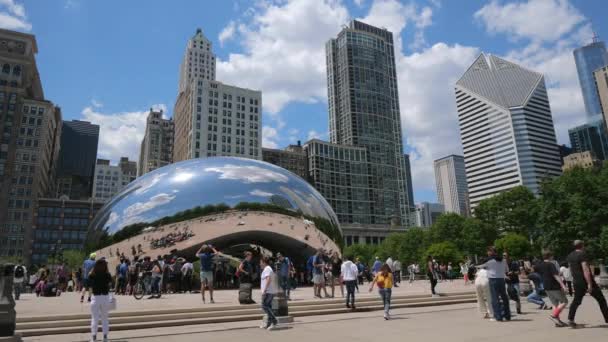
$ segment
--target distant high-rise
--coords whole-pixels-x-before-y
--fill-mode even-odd
[[[459,214],[465,216],[469,216],[468,192],[464,156],[451,155],[434,161],[434,169],[438,201],[444,206],[446,212],[450,212]]]
[[[534,193],[538,193],[541,181],[545,178],[559,176],[561,172],[561,161],[556,139],[552,116],[543,75],[492,55],[488,56],[481,54],[458,81],[455,87],[456,99],[460,129],[466,167],[466,174],[471,208],[475,208],[479,201],[520,185],[526,186]]]
[[[141,144],[138,168],[138,177],[156,169],[172,163],[173,157],[174,124],[172,119],[163,119],[163,111],[153,111],[151,108],[147,118],[145,134]]]
[[[406,185],[407,203],[409,204],[411,213],[415,210],[415,206],[413,190],[413,186],[411,170],[410,155],[408,154],[404,154],[404,166]],[[414,225],[411,221],[409,225]]]
[[[371,205],[369,219],[370,224],[395,225],[399,226],[407,223],[410,207],[404,163],[403,145],[393,41],[393,34],[385,29],[379,28],[354,20],[338,34],[337,38],[329,40],[326,45],[330,142],[335,144],[366,148],[369,165],[369,198]],[[321,190],[324,195],[329,196]]]
[[[35,56],[38,51],[35,36],[28,34],[0,29],[0,131],[2,135],[0,139],[0,257],[11,256],[23,257],[24,262],[28,262],[31,250],[32,211],[38,198],[49,194],[54,187],[55,175],[58,160],[61,126],[61,111],[44,97],[39,73],[37,68]]]
[[[56,192],[55,196],[59,197],[64,195],[73,200],[84,200],[89,199],[92,195],[92,189],[95,165],[97,157],[99,134],[100,127],[89,122],[76,120],[62,122],[60,150],[59,155],[59,161],[57,173]]]
[[[429,227],[433,225],[441,215],[445,213],[445,209],[443,205],[438,203],[433,203],[423,202],[416,205],[415,214],[415,223],[417,227]]]
[[[199,29],[193,38],[189,40],[184,58],[180,70],[179,92],[174,109],[173,118],[175,127],[173,153],[173,162],[190,159],[217,156],[234,156],[261,160],[262,104],[262,95],[260,91],[252,90],[224,84],[215,80],[215,58],[209,42]]]
[[[263,161],[282,167],[294,173],[309,182],[308,165],[308,160],[306,151],[298,140],[298,145],[290,145],[286,148],[282,150],[266,148],[262,148]]]
[[[608,54],[604,42],[598,41],[595,36],[593,42],[589,44],[574,50],[574,56],[585,107],[588,120],[595,120],[602,112],[597,86],[595,81],[593,73],[598,69],[608,65]]]
[[[579,153],[589,151],[593,153],[594,157],[600,160],[608,160],[608,133],[605,125],[603,119],[598,119],[593,122],[575,127],[568,130],[570,140],[572,148],[575,153]]]
[[[595,83],[597,87],[601,108],[603,115],[603,119],[607,132],[608,130],[608,65],[595,71],[594,74]]]
[[[120,161],[118,165],[111,165],[109,160],[99,159],[96,162],[93,191],[93,199],[96,201],[105,202],[109,201],[112,197],[118,193],[132,181],[136,179],[137,173],[137,165],[135,161],[130,161],[125,157],[121,157]]]

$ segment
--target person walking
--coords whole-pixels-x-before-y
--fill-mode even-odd
[[[431,285],[431,289],[432,297],[436,297],[437,295],[435,289],[436,286],[438,281],[434,266],[435,264],[433,257],[429,255],[427,258],[427,276],[429,280]]]
[[[559,273],[567,287],[569,296],[573,297],[573,288],[572,284],[573,280],[572,275],[568,266],[568,265],[567,261],[561,264],[561,265]]]
[[[283,256],[281,253],[277,253],[278,263],[278,273],[279,277],[280,285],[283,290],[286,299],[290,300],[291,285],[290,280],[292,274],[294,270],[293,265],[288,257]]]
[[[89,290],[88,277],[91,271],[95,265],[96,263],[95,258],[96,260],[96,253],[91,253],[88,259],[86,259],[83,263],[83,268],[82,266],[83,272],[83,285],[82,289],[80,302],[83,303],[85,294],[86,293],[88,292],[88,297],[87,301],[91,303],[91,293]]]
[[[249,251],[245,251],[245,259],[241,263],[238,269],[239,285],[239,304],[255,304],[252,298],[252,286],[254,271],[254,266],[252,263],[253,254]]]
[[[488,277],[487,270],[483,269],[479,269],[476,273],[475,279],[474,281],[476,292],[478,307],[480,312],[483,316],[484,319],[488,319],[493,316],[493,312],[491,300],[491,295],[489,281]]]
[[[344,282],[346,286],[347,293],[346,298],[346,307],[355,310],[355,289],[357,285],[357,279],[359,271],[357,266],[350,260],[352,259],[349,255],[345,255],[345,261],[341,264],[340,281],[341,283]]]
[[[208,287],[210,296],[210,303],[214,304],[213,293],[214,276],[213,269],[213,257],[219,253],[212,245],[203,244],[199,249],[195,255],[200,259],[200,270],[201,290],[202,300],[204,304],[206,302],[205,295],[205,291]]]
[[[520,271],[520,266],[519,262],[511,260],[507,252],[503,252],[503,258],[506,263],[508,268],[506,282],[507,280],[507,292],[511,300],[516,301],[516,310],[517,314],[521,314],[522,312],[521,308],[520,291],[519,275]]]
[[[344,298],[344,285],[340,279],[341,271],[342,260],[339,258],[338,253],[334,253],[330,261],[328,278],[330,282],[331,288],[331,298],[335,298],[335,288],[338,284],[341,293],[341,297]]]
[[[566,288],[559,275],[559,271],[555,265],[552,253],[549,251],[543,251],[543,261],[537,264],[536,268],[542,278],[543,285],[549,299],[553,306],[553,310],[549,317],[555,323],[556,327],[562,327],[566,325],[560,318],[560,315],[568,303],[568,301],[565,294]]]
[[[181,269],[182,277],[182,290],[185,292],[183,293],[187,292],[191,293],[192,291],[192,284],[193,264],[189,261],[185,261]]]
[[[394,279],[395,283],[394,286],[397,287],[401,283],[402,263],[397,259],[393,262],[394,274]]]
[[[603,316],[605,322],[608,323],[608,305],[604,296],[601,290],[595,281],[589,265],[589,259],[584,248],[584,242],[577,239],[574,243],[574,251],[569,254],[567,258],[573,279],[574,294],[574,298],[570,307],[568,317],[568,325],[572,327],[576,327],[575,316],[578,308],[582,302],[584,296],[588,293],[597,301]]]
[[[506,263],[502,256],[497,255],[495,247],[489,247],[487,252],[489,259],[483,266],[483,268],[487,269],[489,281],[492,306],[495,321],[511,320],[511,313],[509,305],[509,298],[506,291],[506,286],[505,279],[508,268]]]
[[[96,341],[99,320],[101,320],[103,339],[104,342],[108,341],[109,325],[109,319],[110,299],[109,294],[112,278],[108,270],[107,264],[104,258],[96,261],[93,268],[88,275],[88,283],[93,294],[90,307],[91,313],[91,341]]]
[[[261,276],[261,282],[260,286],[262,297],[261,301],[262,309],[267,315],[267,322],[265,328],[270,331],[278,329],[277,328],[278,321],[273,311],[272,306],[272,302],[275,295],[277,291],[274,286],[272,279],[274,272],[270,266],[269,261],[267,257],[263,256],[260,260],[260,266],[263,270]]]
[[[393,276],[390,268],[388,264],[384,264],[376,274],[372,282],[370,287],[369,292],[372,292],[375,285],[379,286],[378,287],[379,293],[383,301],[384,309],[384,319],[389,321],[390,317],[390,307],[392,291],[393,283]]]
[[[409,281],[410,287],[415,280],[415,279],[417,271],[417,264],[413,263],[408,266],[409,280]]]
[[[539,310],[544,310],[548,307],[543,299],[543,296],[545,293],[543,286],[541,277],[534,266],[532,266],[532,272],[527,275],[529,280],[531,281],[533,286],[533,290],[527,297],[527,301],[534,304],[539,305]]]
[[[463,276],[464,281],[464,285],[468,285],[469,281],[469,277],[468,273],[469,269],[469,265],[465,263],[460,263],[460,272]],[[487,278],[487,273],[486,276]]]
[[[315,298],[321,298],[321,289],[325,290],[325,297],[329,297],[326,290],[325,285],[325,273],[324,275],[325,265],[323,259],[323,253],[321,249],[319,249],[313,259],[313,282],[315,290]]]
[[[26,267],[19,262],[14,268],[13,277],[13,284],[14,296],[15,300],[19,300],[20,296],[24,289],[24,285],[27,277],[27,271]]]
[[[372,274],[375,278],[375,275],[379,272],[382,265],[381,261],[379,259],[376,255],[375,260],[372,266]]]
[[[151,288],[150,295],[147,299],[157,299],[161,298],[161,288],[160,284],[162,280],[163,274],[162,266],[158,260],[156,260],[152,263],[151,276]]]

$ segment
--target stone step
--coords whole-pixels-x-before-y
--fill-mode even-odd
[[[135,321],[111,323],[109,328],[113,331],[192,325],[257,320],[263,318],[260,308],[252,309],[248,308],[238,314],[225,315],[226,311],[217,311],[215,316],[166,319],[148,315],[137,317]],[[65,326],[60,326],[61,321],[55,321],[48,325],[46,323],[42,326],[31,325],[27,328],[19,323],[17,330],[23,337],[77,333],[86,333],[90,331],[90,319],[79,319],[71,323],[78,323]],[[451,295],[439,298],[411,300],[397,300],[391,305],[394,309],[472,303],[476,302],[476,297],[472,295],[455,296]],[[297,317],[347,313],[352,312],[344,307],[330,307],[319,305],[319,308],[312,307],[308,310],[290,309],[290,316]],[[358,312],[382,310],[383,307],[379,300],[372,303],[360,303],[357,308]]]
[[[199,312],[183,312],[167,314],[148,315],[112,316],[110,318],[110,324],[131,323],[139,322],[145,320],[163,321],[215,317],[224,317],[257,314],[261,311],[258,305],[254,306],[244,306],[239,310],[223,310],[221,307],[213,311]],[[57,318],[52,321],[35,321],[21,322],[17,323],[17,330],[30,329],[39,329],[57,327],[70,327],[90,324],[90,315],[84,315],[76,319],[67,319]],[[340,309],[344,308],[344,300],[337,303],[330,303],[322,301],[318,301],[313,305],[289,305],[290,313],[298,313],[308,311],[314,311],[332,309]],[[393,299],[392,305],[405,304],[416,302],[420,303],[436,301],[440,298],[432,298],[427,296],[424,298],[409,298],[405,297]],[[373,300],[359,301],[357,303],[358,308],[361,309],[381,304],[379,299],[375,298]],[[464,294],[462,295],[451,295],[445,298],[454,299],[460,299],[472,297]]]

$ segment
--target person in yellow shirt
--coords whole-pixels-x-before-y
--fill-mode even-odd
[[[374,279],[371,283],[369,291],[372,292],[374,286],[378,286],[379,293],[383,301],[384,309],[384,319],[389,321],[390,317],[390,305],[392,292],[393,282],[393,276],[390,268],[388,264],[384,264],[376,275]]]

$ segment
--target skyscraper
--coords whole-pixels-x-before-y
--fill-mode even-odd
[[[602,119],[598,119],[593,122],[575,127],[568,130],[570,140],[573,151],[577,153],[588,151],[592,152],[594,156],[600,160],[604,160],[608,159],[608,133],[606,129],[604,121]]]
[[[37,43],[33,35],[0,29],[0,130],[2,134],[0,142],[0,256],[22,256],[27,260],[31,252],[31,239],[32,211],[38,198],[49,194],[52,189],[58,160],[61,126],[61,110],[44,98],[40,77],[36,64]]]
[[[411,213],[415,210],[415,206],[413,190],[413,186],[411,170],[410,155],[408,154],[404,154],[404,165],[406,184],[407,203],[409,204]],[[410,225],[414,224],[410,221]]]
[[[261,159],[262,103],[262,92],[224,84],[215,80],[215,58],[210,43],[199,29],[189,41],[180,70],[179,92],[174,109],[173,117],[175,126],[175,136],[173,150],[173,162],[189,159],[216,156],[235,156],[254,159]]]
[[[118,193],[131,182],[136,179],[137,173],[137,166],[135,161],[129,161],[127,157],[121,157],[120,161],[118,165],[111,165],[109,160],[101,159],[97,159],[96,163],[93,190],[93,200],[101,202],[108,202],[112,197]]]
[[[64,195],[74,200],[84,200],[89,199],[92,195],[92,189],[95,164],[97,156],[99,133],[100,127],[89,122],[76,120],[62,122],[61,139],[57,175],[56,198]]]
[[[602,112],[598,92],[593,73],[598,69],[608,65],[608,54],[604,42],[598,41],[597,37],[594,37],[593,42],[589,44],[574,50],[574,56],[585,107],[588,120],[595,120]]]
[[[472,209],[482,200],[519,185],[525,186],[535,193],[539,192],[540,182],[545,178],[561,175],[561,161],[556,139],[551,112],[543,75],[492,55],[487,56],[482,53],[455,84],[456,101],[465,162],[470,204]]]
[[[605,128],[608,130],[608,65],[598,69],[594,73],[595,84],[596,84],[600,101],[602,113],[603,113],[603,119]]]
[[[468,191],[464,157],[457,155],[450,155],[434,161],[434,169],[438,201],[444,206],[446,212],[450,212],[459,214],[465,216],[469,216]]]
[[[308,162],[307,153],[299,141],[297,145],[290,145],[286,148],[282,150],[266,148],[262,148],[263,161],[282,167],[294,173],[307,181],[309,180],[308,167]]]
[[[403,145],[392,32],[354,20],[338,34],[337,38],[329,40],[326,45],[330,141],[335,144],[366,148],[369,165],[370,187],[369,197],[371,205],[370,212],[370,220],[372,224],[401,225],[407,221],[410,209],[404,164]]]
[[[141,144],[138,168],[138,177],[156,169],[172,163],[173,159],[174,124],[172,119],[163,119],[163,111],[153,111],[151,108],[147,118],[145,134]]]
[[[445,209],[442,204],[436,203],[423,202],[416,205],[415,210],[415,225],[418,227],[431,227],[437,220],[441,215],[445,213]]]

